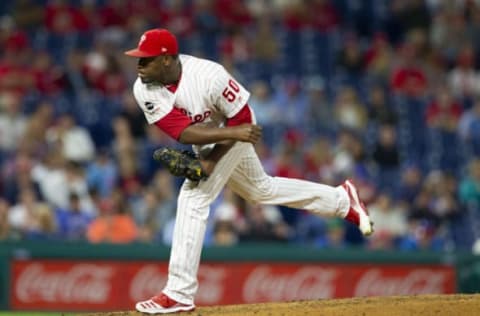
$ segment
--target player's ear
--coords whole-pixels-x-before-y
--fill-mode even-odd
[[[173,63],[174,59],[173,56],[167,55],[162,55],[160,56],[161,58],[161,63],[165,66],[169,66]]]

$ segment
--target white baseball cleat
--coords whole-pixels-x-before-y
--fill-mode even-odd
[[[164,314],[180,312],[187,311],[191,311],[195,309],[195,305],[186,305],[178,302],[170,298],[163,293],[158,295],[151,298],[147,300],[138,302],[135,307],[137,311],[144,313],[153,314]]]
[[[373,233],[373,222],[369,219],[368,211],[364,203],[360,200],[357,189],[351,181],[352,180],[346,180],[342,185],[349,197],[350,201],[350,207],[345,219],[351,222],[356,225],[364,236],[367,236]]]

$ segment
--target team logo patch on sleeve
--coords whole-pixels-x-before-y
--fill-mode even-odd
[[[145,102],[145,104],[144,104],[147,109],[148,110],[152,110],[154,108],[154,104],[151,102],[147,102],[149,101]]]

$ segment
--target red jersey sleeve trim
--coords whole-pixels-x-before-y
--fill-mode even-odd
[[[178,140],[181,134],[185,128],[186,128],[193,123],[188,116],[183,113],[180,109],[174,107],[168,114],[159,120],[153,123],[158,127],[164,132],[176,140]]]
[[[227,126],[235,126],[240,125],[246,123],[252,123],[252,114],[250,108],[246,103],[243,108],[234,116],[233,117],[228,119],[226,125]]]

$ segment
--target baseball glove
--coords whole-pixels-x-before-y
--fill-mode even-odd
[[[208,176],[202,168],[199,160],[193,152],[186,150],[182,151],[171,148],[161,148],[154,151],[153,158],[163,164],[168,171],[173,175],[179,177],[184,177],[193,181],[199,181],[207,178]]]

